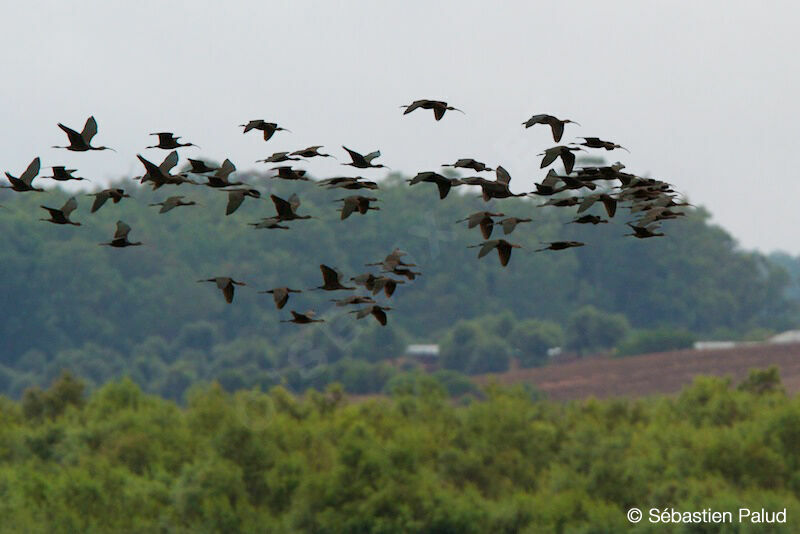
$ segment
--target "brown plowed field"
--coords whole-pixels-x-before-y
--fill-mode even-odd
[[[736,384],[747,376],[749,369],[764,368],[775,365],[779,368],[784,386],[791,395],[800,392],[800,344],[788,344],[767,344],[715,350],[686,350],[651,354],[621,358],[596,357],[531,369],[520,369],[501,374],[485,375],[475,378],[476,382],[483,384],[490,380],[505,384],[525,382],[531,383],[553,400],[581,399],[593,396],[600,398],[623,396],[638,396],[675,393],[692,382],[694,375],[731,376]]]

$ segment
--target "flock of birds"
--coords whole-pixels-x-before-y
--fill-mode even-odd
[[[529,196],[549,198],[538,206],[577,207],[577,216],[570,223],[595,225],[609,222],[603,216],[584,213],[599,202],[608,218],[614,217],[620,204],[636,215],[635,220],[627,223],[633,232],[627,235],[642,239],[664,236],[659,230],[660,222],[683,216],[681,208],[690,204],[679,200],[670,183],[623,172],[625,166],[618,162],[609,166],[575,167],[575,152],[590,149],[627,150],[619,144],[596,137],[578,137],[584,142],[559,145],[543,150],[540,168],[545,169],[560,159],[566,173],[549,170],[545,178],[530,193],[512,193],[510,187],[511,175],[501,166],[492,168],[470,157],[441,166],[474,171],[475,176],[455,178],[431,171],[421,172],[407,181],[412,186],[425,182],[436,184],[440,199],[445,199],[454,186],[480,186],[483,201]],[[173,172],[179,161],[178,149],[197,146],[170,132],[156,132],[158,143],[147,147],[171,151],[159,165],[137,154],[146,173],[136,179],[156,190],[165,186],[205,186],[227,193],[226,216],[234,213],[247,198],[260,199],[260,191],[242,182],[231,180],[237,167],[228,159],[216,167],[203,160],[187,158],[189,168],[184,172]],[[416,264],[403,262],[404,251],[395,249],[381,261],[365,265],[380,267],[379,273],[366,273],[347,279],[333,267],[320,265],[323,284],[310,290],[337,291],[355,291],[359,285],[367,294],[332,300],[338,306],[364,306],[351,311],[359,319],[372,316],[382,325],[386,325],[389,307],[378,303],[373,297],[382,293],[388,300],[405,280],[413,281],[423,273],[413,270]],[[496,250],[502,267],[509,263],[512,250],[522,247],[503,238],[491,239],[495,225],[501,226],[504,237],[513,233],[518,225],[533,221],[528,217],[506,217],[504,213],[480,210],[462,219],[470,229],[478,227],[485,241],[470,247],[479,249],[479,259]],[[360,190],[377,191],[380,185],[361,176],[341,176],[317,181],[320,187],[363,192],[341,198],[340,218],[345,219],[356,213],[363,215],[380,208],[374,205],[380,199]],[[294,152],[277,152],[257,162],[284,164],[271,168],[275,173],[271,178],[292,181],[310,181],[305,170],[294,168],[291,162],[336,156],[320,152],[321,146],[311,146]],[[301,203],[296,193],[286,199],[270,195],[276,213],[249,224],[258,229],[289,229],[288,223],[313,217],[297,214]],[[98,131],[95,117],[89,117],[81,132],[59,123],[58,127],[67,135],[69,145],[52,147],[77,152],[114,150],[108,147],[91,145]],[[5,173],[10,185],[0,186],[20,193],[45,191],[33,183],[40,171],[40,158],[36,157],[19,177]],[[526,129],[538,125],[550,126],[555,143],[561,142],[566,125],[578,122],[538,113],[522,123]],[[62,207],[41,206],[50,216],[41,220],[55,224],[82,226],[70,218],[79,205],[73,195]],[[364,155],[343,146],[351,161],[343,164],[361,170],[387,168],[375,162],[382,154],[377,150]],[[417,100],[403,107],[405,115],[421,108],[433,110],[435,121],[441,120],[447,111],[463,111],[438,100]],[[115,204],[131,196],[120,188],[109,188],[90,194],[95,198],[89,211],[94,214],[110,200]],[[139,246],[143,243],[129,240],[131,227],[119,219],[112,239],[99,245],[120,248]],[[259,131],[268,142],[277,132],[290,131],[274,123],[258,119],[242,124],[243,132]],[[247,285],[228,276],[217,276],[197,281],[215,283],[228,303],[233,303],[235,287]],[[159,213],[197,204],[182,195],[174,195],[149,206],[160,206]],[[283,309],[292,294],[303,291],[283,286],[259,292],[272,295],[276,308]],[[53,166],[51,176],[41,177],[61,182],[86,180],[64,166]],[[291,309],[291,318],[283,321],[298,324],[325,322],[312,311],[302,313]],[[585,245],[578,241],[545,242],[536,252],[551,250],[556,251]],[[477,175],[494,171],[494,181]]]

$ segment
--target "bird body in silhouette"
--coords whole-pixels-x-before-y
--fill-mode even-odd
[[[390,271],[399,266],[408,267],[415,267],[416,264],[403,262],[402,258],[408,253],[396,247],[392,252],[387,255],[382,261],[373,263],[366,264],[366,266],[381,266],[386,271]]]
[[[318,186],[325,187],[329,189],[335,188],[339,188],[351,190],[367,189],[371,190],[375,190],[379,189],[378,184],[373,181],[368,181],[359,176],[355,177],[337,177],[321,180],[317,184]]]
[[[347,151],[351,158],[351,163],[343,163],[342,165],[352,166],[352,167],[365,169],[370,168],[385,168],[384,164],[373,164],[372,161],[381,156],[381,152],[378,150],[365,155],[359,153],[342,146],[343,149]]]
[[[256,198],[257,199],[261,197],[260,191],[253,189],[238,188],[240,189],[235,189],[227,190],[228,194],[228,201],[226,207],[226,216],[235,212],[243,202],[246,197]]]
[[[108,147],[102,146],[97,147],[91,146],[91,142],[97,133],[97,123],[94,117],[90,116],[87,120],[83,129],[80,133],[58,122],[58,127],[67,134],[70,144],[67,146],[54,146],[51,148],[64,148],[71,151],[83,152],[93,150],[97,151],[102,150],[109,150],[114,151],[114,149]]]
[[[483,238],[488,240],[492,233],[494,224],[492,217],[503,217],[504,213],[494,213],[486,211],[479,211],[468,216],[467,218],[456,221],[457,223],[468,222],[468,228],[471,229],[479,225]]]
[[[128,236],[131,230],[131,226],[120,220],[116,224],[116,230],[112,241],[105,243],[100,243],[101,246],[108,246],[118,248],[122,248],[132,246],[141,246],[142,242],[133,242],[129,241]]]
[[[448,178],[440,174],[433,172],[427,171],[425,172],[421,172],[412,178],[407,180],[410,186],[416,185],[417,183],[424,182],[434,183],[438,188],[440,199],[445,199],[453,186],[457,186],[462,184],[461,180],[454,178]]]
[[[217,171],[220,167],[212,167],[208,165],[205,161],[188,158],[188,161],[191,167],[187,172],[195,174],[205,174],[205,173]]]
[[[496,180],[492,181],[478,176],[464,178],[460,179],[461,183],[469,185],[477,185],[481,187],[483,200],[487,202],[493,198],[500,199],[512,197],[525,196],[525,193],[515,194],[511,192],[509,185],[512,177],[504,167],[498,166],[495,170],[496,176]]]
[[[270,178],[275,178],[292,181],[298,181],[296,180],[307,181],[311,180],[306,176],[306,171],[299,169],[294,169],[290,166],[280,166],[270,169],[277,171],[277,174],[273,176],[270,176]]]
[[[352,213],[357,212],[363,215],[367,213],[370,210],[379,210],[380,207],[370,206],[370,202],[376,202],[380,199],[373,197],[369,197],[358,195],[355,195],[336,200],[343,203],[341,210],[341,220],[347,219]]]
[[[588,195],[583,198],[577,211],[579,214],[584,212],[590,208],[594,203],[598,201],[602,202],[606,212],[609,217],[614,217],[617,207],[617,199],[609,194],[601,193],[602,194]]]
[[[356,314],[356,319],[362,319],[370,315],[372,315],[378,322],[381,326],[385,326],[387,323],[387,316],[385,312],[391,310],[391,307],[385,307],[375,304],[358,310],[354,310],[350,312]]]
[[[157,203],[152,203],[148,205],[153,206],[162,206],[158,213],[162,214],[168,212],[177,207],[187,206],[191,206],[196,205],[196,201],[184,201],[185,196],[171,196],[161,202]]]
[[[176,137],[172,132],[159,132],[157,133],[152,133],[149,135],[157,136],[159,141],[156,145],[145,147],[148,148],[158,148],[168,150],[174,150],[179,148],[193,146],[199,148],[198,145],[191,143],[179,143],[180,136]]]
[[[56,224],[67,225],[81,226],[81,223],[71,221],[69,217],[72,212],[77,208],[77,202],[75,197],[70,197],[60,209],[51,208],[43,205],[41,207],[49,212],[51,218],[47,219],[39,219]]]
[[[457,111],[463,114],[463,111],[454,107],[449,106],[447,102],[434,100],[422,99],[421,100],[417,100],[408,105],[401,106],[401,108],[405,108],[404,115],[412,112],[417,109],[429,109],[433,110],[436,122],[442,119],[446,111],[452,110]]]
[[[645,226],[626,223],[634,232],[631,234],[624,234],[626,235],[635,237],[641,239],[656,237],[660,237],[666,235],[662,232],[657,232],[658,228],[658,224],[650,224]]]
[[[33,179],[38,175],[40,168],[40,158],[36,157],[31,162],[23,173],[19,177],[15,177],[6,171],[5,174],[11,185],[9,186],[0,186],[0,187],[13,190],[16,192],[26,192],[30,191],[43,192],[45,189],[33,187],[32,183]]]
[[[72,180],[77,181],[90,181],[85,178],[73,176],[72,173],[76,171],[76,169],[68,169],[64,166],[52,166],[53,176],[44,176],[41,178],[46,178],[58,181],[64,182]]]
[[[549,246],[534,251],[537,252],[548,250],[552,250],[556,251],[576,247],[580,247],[586,244],[581,242],[575,241],[555,241],[557,242],[542,243]]]
[[[280,224],[281,220],[277,217],[273,217],[269,218],[264,218],[260,221],[256,223],[248,223],[249,225],[254,226],[255,229],[280,229],[289,230],[289,227]]]
[[[130,195],[120,188],[114,188],[110,189],[106,189],[86,196],[94,196],[95,198],[91,208],[90,213],[94,213],[97,211],[110,199],[116,204],[120,202],[124,198],[130,198]]]
[[[513,244],[503,239],[497,239],[493,240],[488,240],[481,244],[469,246],[468,248],[476,248],[480,247],[478,257],[481,258],[487,255],[493,250],[497,250],[501,265],[504,267],[508,264],[511,254],[512,248],[521,248],[521,246],[517,244]]]
[[[279,322],[289,322],[297,324],[308,324],[316,322],[324,322],[324,319],[314,319],[315,313],[312,309],[304,313],[300,313],[294,310],[290,310],[293,318],[289,320],[283,320]]]
[[[232,303],[234,297],[235,285],[242,286],[246,286],[246,283],[236,281],[230,277],[215,277],[207,279],[198,280],[198,283],[207,282],[214,282],[222,292],[227,303]]]
[[[483,163],[471,158],[463,158],[458,160],[453,164],[448,164],[442,165],[442,167],[465,168],[471,169],[477,172],[492,171],[493,169],[488,167]]]
[[[583,215],[585,216],[578,217],[566,224],[573,224],[571,223],[582,224],[589,224],[596,225],[602,223],[608,223],[608,220],[602,218],[602,217],[595,215]]]
[[[177,151],[172,151],[163,161],[160,165],[157,166],[137,153],[137,157],[146,169],[146,173],[140,179],[140,183],[152,182],[154,190],[159,188],[166,184],[179,185],[186,183],[196,184],[184,174],[179,174],[173,175],[170,171],[177,165],[179,157]]]
[[[624,147],[620,145],[610,141],[606,141],[601,139],[597,137],[580,137],[585,140],[583,143],[579,143],[580,145],[589,147],[590,148],[599,148],[607,150],[605,151],[610,151],[618,148],[630,153],[630,151]]]
[[[256,162],[273,163],[277,163],[289,161],[301,161],[301,158],[297,157],[291,157],[290,152],[275,152],[270,156],[264,159],[256,160]]]
[[[289,156],[298,156],[302,158],[325,157],[335,157],[330,154],[319,153],[319,149],[324,147],[321,144],[316,146],[312,146],[296,151],[290,153]]]
[[[332,302],[336,303],[336,306],[341,307],[350,305],[369,304],[374,304],[375,300],[370,297],[366,296],[360,296],[354,295],[343,299],[331,299],[331,303]]]
[[[557,158],[561,158],[564,167],[567,174],[571,173],[573,169],[576,157],[572,152],[577,151],[582,151],[583,149],[561,145],[560,145],[546,149],[543,153],[537,154],[544,156],[540,165],[540,168],[545,168],[554,162]]]
[[[293,289],[286,287],[280,287],[264,291],[260,291],[259,293],[268,294],[272,294],[273,298],[275,304],[277,309],[281,309],[285,306],[289,299],[291,293],[301,293],[302,290]]]
[[[341,274],[333,268],[323,264],[319,266],[323,277],[323,285],[313,289],[319,289],[327,291],[344,290],[352,290],[356,288],[345,286],[340,282]]]
[[[282,222],[294,220],[309,219],[313,217],[307,215],[301,216],[296,214],[296,210],[300,204],[300,199],[296,194],[292,194],[288,200],[285,200],[273,194],[270,197],[276,209],[278,221]]]
[[[504,234],[507,235],[513,232],[517,225],[521,223],[527,223],[532,222],[532,218],[526,218],[510,217],[499,221],[499,223],[503,229]]]
[[[546,124],[550,126],[554,141],[559,142],[562,137],[565,125],[571,123],[581,125],[578,123],[568,119],[561,120],[551,115],[545,114],[533,115],[530,119],[522,123],[527,129],[537,124]]]
[[[259,130],[263,132],[264,141],[268,141],[277,131],[291,131],[277,125],[277,123],[267,122],[258,118],[257,120],[251,120],[246,124],[239,125],[244,128],[243,134],[253,130]]]

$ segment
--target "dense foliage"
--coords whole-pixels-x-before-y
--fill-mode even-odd
[[[482,241],[478,232],[454,221],[488,207],[472,192],[455,191],[442,202],[430,184],[409,187],[396,176],[380,184],[381,210],[339,221],[335,200],[350,192],[320,189],[311,182],[289,184],[241,173],[240,177],[262,189],[262,199],[248,199],[234,215],[224,217],[225,193],[191,186],[153,192],[127,181],[122,184],[135,197],[88,214],[91,198],[79,196],[79,210],[72,215],[83,227],[62,227],[42,222],[40,204],[60,206],[67,196],[62,191],[18,194],[0,190],[0,297],[5,315],[0,325],[0,391],[18,398],[27,386],[47,384],[67,367],[97,386],[114,377],[129,376],[146,389],[178,400],[192,383],[217,379],[228,389],[282,384],[299,391],[337,380],[355,392],[382,391],[393,372],[383,361],[401,355],[408,342],[441,343],[458,336],[458,322],[474,320],[478,342],[455,357],[465,364],[448,366],[466,372],[501,371],[513,356],[526,366],[543,363],[545,346],[565,341],[584,351],[608,348],[608,340],[582,339],[571,320],[578,311],[592,305],[599,315],[620,314],[633,329],[678,328],[699,336],[722,332],[737,336],[756,328],[778,330],[795,325],[795,306],[784,294],[789,279],[785,271],[759,254],[740,251],[729,234],[711,224],[705,210],[693,208],[685,219],[666,223],[667,236],[643,241],[626,236],[624,208],[611,223],[589,228],[568,222],[570,210],[535,207],[541,199],[509,199],[487,206],[511,216],[534,216],[534,223],[519,226],[509,239],[525,247],[514,251],[509,267],[502,268],[494,254],[480,260],[468,245]],[[286,310],[316,308],[328,322],[306,329],[278,322],[289,314],[276,312],[270,297],[255,291],[282,285],[306,289],[320,285],[319,263],[333,265],[350,277],[368,270],[363,264],[381,259],[396,246],[404,249],[425,274],[400,286],[390,301],[389,326],[381,330],[371,317],[358,321],[341,308],[332,309],[326,292],[306,292],[292,297]],[[318,218],[292,223],[292,230],[256,230],[246,224],[275,212],[266,192],[286,196],[297,190],[303,202],[299,211]],[[118,250],[96,245],[110,239],[118,218],[132,225],[131,239],[144,241],[145,246]],[[229,306],[212,284],[197,284],[196,279],[225,275],[247,282]],[[160,215],[147,204],[181,193],[201,204]],[[541,241],[579,239],[589,245],[568,251],[533,253]],[[505,315],[506,331],[488,333],[485,318]],[[513,329],[520,321],[532,327],[531,333]]]
[[[349,404],[337,387],[296,398],[279,386],[266,393],[246,389],[230,395],[217,385],[192,390],[186,408],[144,393],[130,380],[109,383],[84,399],[79,381],[65,375],[48,389],[30,391],[20,403],[0,398],[0,530],[7,532],[251,532],[380,533],[764,532],[764,525],[724,525],[733,529],[719,530],[713,525],[651,525],[644,521],[632,529],[624,514],[629,507],[735,511],[741,506],[775,511],[787,508],[788,524],[772,525],[770,532],[795,532],[800,510],[800,399],[785,396],[774,369],[755,373],[736,390],[724,379],[700,378],[677,397],[577,402],[563,405],[534,399],[523,389],[487,388],[484,400],[456,406],[430,378],[407,388],[399,384],[394,397]]]

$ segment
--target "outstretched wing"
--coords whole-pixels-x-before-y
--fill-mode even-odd
[[[273,194],[270,197],[274,204],[279,217],[291,217],[295,214],[290,203],[285,200]]]
[[[90,212],[93,213],[100,209],[110,197],[110,195],[107,191],[103,191],[94,195],[95,199],[93,202]]]
[[[375,159],[381,156],[381,152],[378,150],[373,152],[372,152],[364,156],[364,159],[369,163],[370,163]]]
[[[114,236],[114,240],[121,239],[127,239],[128,235],[132,228],[126,223],[120,220],[116,224],[116,231]]]
[[[76,198],[73,196],[68,199],[61,209],[61,211],[66,219],[69,216],[78,206]]]
[[[509,185],[511,178],[510,174],[501,166],[497,166],[496,171],[497,182],[507,185]]]
[[[38,174],[40,170],[40,157],[35,157],[24,172],[20,175],[19,179],[27,185],[30,186],[32,181]]]
[[[229,215],[235,212],[243,202],[245,197],[244,191],[240,190],[234,190],[228,192],[228,201],[226,209],[226,215]]]
[[[339,282],[339,273],[332,268],[321,263],[320,268],[323,278],[324,285],[337,285]]]
[[[90,145],[92,138],[97,134],[97,123],[94,117],[90,116],[87,120],[83,129],[80,135],[86,145]]]
[[[164,174],[168,174],[170,170],[176,166],[178,162],[179,158],[177,151],[173,150],[163,161],[159,166],[159,168]]]
[[[481,258],[485,256],[498,246],[499,240],[491,240],[484,242],[480,250],[478,257]]]

